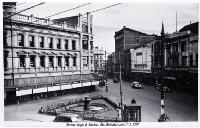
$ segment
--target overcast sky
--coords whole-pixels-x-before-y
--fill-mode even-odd
[[[160,33],[162,21],[164,22],[165,32],[171,33],[175,31],[176,21],[176,11],[178,14],[178,29],[182,28],[183,26],[189,24],[191,20],[191,22],[197,22],[199,18],[198,15],[198,3],[128,3],[124,3],[117,6],[106,9],[92,14],[93,16],[94,45],[97,46],[102,47],[110,52],[114,52],[115,47],[114,42],[114,36],[115,32],[123,28],[123,26],[149,34],[158,34]],[[33,14],[37,17],[46,17],[53,14],[84,4],[85,3],[47,3],[30,10],[23,13],[28,15]],[[52,17],[52,19],[76,15],[79,13],[84,13],[105,7],[116,3],[93,3],[86,6]],[[37,3],[25,3],[16,7],[18,11],[36,4]]]

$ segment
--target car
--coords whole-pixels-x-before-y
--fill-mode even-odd
[[[168,87],[163,87],[163,92],[169,93],[170,92],[171,92],[170,88]]]
[[[79,115],[75,114],[67,113],[61,113],[63,114],[59,114],[58,117],[57,115],[53,121],[54,122],[81,122],[82,120],[81,116],[80,118]]]
[[[117,78],[113,78],[113,83],[118,83],[118,79]]]
[[[101,86],[101,87],[106,85],[106,80],[100,80],[99,82],[99,86]]]
[[[132,88],[141,89],[142,87],[140,83],[136,81],[135,81],[133,82],[132,83]]]

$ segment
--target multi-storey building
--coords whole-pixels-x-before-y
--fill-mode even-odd
[[[105,52],[102,48],[100,49],[97,47],[96,46],[93,50],[94,60],[94,69],[97,71],[101,70],[99,71],[104,71],[105,69]]]
[[[150,35],[128,28],[127,29],[124,25],[124,28],[117,32],[115,32],[115,52],[116,58],[117,68],[115,72],[116,76],[118,76],[119,72],[119,62],[121,62],[122,79],[123,78],[132,79],[128,77],[131,75],[131,60],[130,49],[132,49],[138,46],[138,45],[142,45],[145,44],[150,41],[154,38],[154,35]]]
[[[4,77],[5,99],[10,100],[20,100],[20,97],[35,94],[42,94],[42,93],[65,89],[71,89],[81,87],[82,89],[83,85],[74,86],[70,82],[76,81],[93,79],[93,75],[91,70],[93,70],[93,50],[92,17],[88,12],[86,16],[80,14],[75,16],[52,20],[41,18],[34,17],[33,15],[29,16],[21,14],[16,13],[16,3],[10,3],[4,2],[3,5],[4,16],[3,21],[3,34],[4,56]]]
[[[113,78],[114,76],[114,72],[116,67],[115,63],[116,65],[115,56],[115,52],[111,53],[113,54],[108,55],[107,65],[108,69],[107,68],[108,72],[108,77]]]
[[[163,75],[166,82],[167,86],[171,86],[171,88],[175,88],[188,90],[192,90],[197,92],[198,78],[198,22],[184,26],[179,32],[175,32],[172,34],[166,34],[163,42],[163,46],[161,48],[161,39],[159,36],[152,44],[152,67],[153,73],[158,73],[160,69],[162,61],[164,66]]]
[[[144,45],[138,45],[140,46],[133,48],[135,49],[130,49],[131,61],[131,75],[132,79],[138,80],[141,81],[149,81],[151,77],[151,40],[150,42]]]

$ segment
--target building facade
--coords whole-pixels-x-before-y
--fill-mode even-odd
[[[95,71],[100,71],[98,70],[103,71],[105,70],[105,52],[102,48],[100,49],[97,47],[96,46],[93,50],[94,60],[94,67]]]
[[[166,86],[171,86],[169,87],[174,88],[186,90],[191,90],[196,93],[197,93],[198,81],[198,22],[195,23],[191,24],[185,26],[177,32],[175,32],[172,34],[166,34],[162,45],[161,43],[161,39],[159,36],[152,44],[152,69],[154,74],[158,73],[160,69],[161,63],[162,61],[164,65],[164,69],[163,76]],[[162,47],[160,46],[163,45]]]
[[[148,43],[148,44],[141,46],[139,46],[133,49],[130,49],[131,59],[131,74],[132,80],[146,81],[150,81],[149,80],[151,77],[151,43]]]
[[[34,17],[33,15],[29,16],[21,14],[14,14],[16,11],[16,3],[3,3],[4,14],[3,25],[4,65],[4,86],[5,88],[4,93],[5,99],[14,100],[19,97],[24,95],[28,95],[33,93],[35,89],[43,88],[43,90],[47,90],[47,92],[51,90],[55,91],[55,89],[49,89],[52,88],[61,88],[61,84],[72,82],[74,81],[87,80],[93,79],[92,69],[94,69],[93,62],[93,46],[92,21],[92,17],[88,12],[86,17],[80,14],[76,16],[52,20],[41,18]],[[68,87],[72,89],[72,86]],[[55,86],[60,85],[57,87]]]
[[[108,76],[109,78],[113,78],[114,76],[114,72],[116,69],[116,63],[115,56],[115,52],[111,53],[113,54],[108,55],[107,63],[108,71]]]
[[[150,35],[128,28],[127,29],[124,25],[124,28],[117,32],[115,32],[115,54],[117,66],[115,73],[117,77],[119,74],[119,63],[121,63],[122,78],[124,78],[128,80],[131,80],[131,60],[132,59],[131,56],[130,49],[133,49],[139,46],[141,46],[147,43],[148,42],[152,41],[154,37],[154,35]]]

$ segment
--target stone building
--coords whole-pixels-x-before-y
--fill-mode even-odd
[[[105,52],[102,48],[100,49],[97,47],[96,46],[93,50],[94,60],[94,67],[95,71],[104,71],[105,69]]]
[[[165,34],[165,37],[163,43],[163,47],[159,47],[162,45],[161,42],[161,38],[157,37],[155,41],[152,44],[152,66],[153,74],[159,73],[160,65],[162,61],[164,65],[164,69],[163,76],[166,86],[171,86],[169,87],[174,88],[186,90],[191,90],[197,93],[198,81],[198,22],[197,22],[185,26],[177,32],[175,32],[171,34]],[[160,56],[161,54],[160,53],[162,52],[162,56]]]
[[[15,14],[16,10],[16,3],[8,2],[10,3],[4,2],[3,5],[3,39],[4,53],[4,93],[5,99],[14,101],[19,98],[35,93],[36,94],[59,90],[66,89],[82,88],[84,86],[82,84],[78,86],[73,86],[72,82],[76,81],[89,80],[93,80],[93,75],[92,70],[94,70],[93,61],[93,49],[92,16],[88,12],[86,16],[79,14],[76,16],[69,17],[52,20],[43,18],[38,18],[31,15]]]

